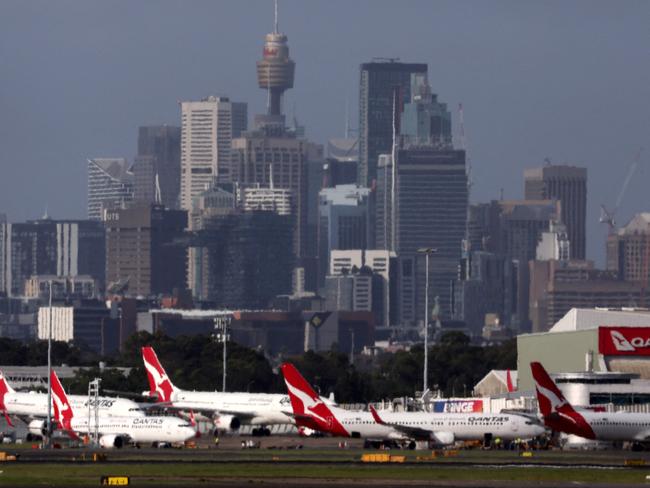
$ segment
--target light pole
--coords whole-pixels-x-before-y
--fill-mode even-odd
[[[425,255],[425,289],[424,322],[424,356],[423,379],[423,395],[428,391],[428,351],[429,312],[428,307],[429,285],[429,256],[432,254],[437,253],[438,250],[434,248],[419,248],[417,252]]]
[[[51,423],[51,392],[52,394],[51,383],[52,368],[51,359],[51,355],[52,323],[52,298],[53,290],[52,292],[53,281],[49,280],[49,287],[48,334],[48,350],[47,354],[48,368],[48,384],[47,407],[47,422],[46,426],[47,438],[47,448],[51,447],[51,436],[52,432]]]
[[[227,341],[229,340],[230,336],[228,328],[230,320],[230,318],[225,316],[222,316],[214,318],[215,328],[217,331],[216,337],[218,341],[223,343],[223,369],[222,388],[222,392],[226,391],[227,363]]]

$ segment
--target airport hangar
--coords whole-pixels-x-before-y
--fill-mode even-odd
[[[532,361],[540,361],[555,379],[569,401],[578,405],[597,404],[633,405],[650,404],[650,309],[581,309],[573,308],[547,332],[524,334],[517,336],[518,364],[518,391],[535,391],[530,366]]]

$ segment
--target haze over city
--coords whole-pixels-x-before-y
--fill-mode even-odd
[[[451,108],[455,137],[458,133],[457,103],[464,103],[469,158],[473,167],[471,202],[499,198],[501,188],[506,199],[523,196],[523,168],[542,165],[545,160],[588,167],[588,257],[603,261],[605,231],[598,221],[600,203],[613,206],[628,168],[640,147],[648,145],[650,121],[650,70],[647,27],[650,5],[645,1],[611,2],[418,2],[359,1],[305,2],[288,0],[280,3],[280,30],[289,36],[292,57],[296,62],[295,87],[286,94],[283,107],[290,119],[294,113],[310,139],[321,143],[344,133],[347,102],[352,128],[357,126],[359,65],[376,57],[395,57],[404,62],[428,63],[431,88]],[[265,1],[133,2],[39,1],[4,1],[0,18],[0,171],[0,208],[14,221],[40,217],[45,211],[59,219],[85,216],[87,157],[125,157],[131,160],[136,152],[137,126],[149,124],[179,124],[180,112],[177,101],[218,94],[249,103],[249,117],[265,110],[266,96],[256,85],[255,64],[261,53],[264,34],[272,29],[273,3]],[[648,154],[646,150],[616,218],[622,225],[636,212],[645,210]]]

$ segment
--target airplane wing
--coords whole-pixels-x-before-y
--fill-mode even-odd
[[[379,415],[373,406],[371,404],[369,408],[376,423],[390,427],[410,438],[420,440],[430,440],[435,434],[435,432],[430,430],[391,422],[385,422]]]

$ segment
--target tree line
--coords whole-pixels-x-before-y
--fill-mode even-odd
[[[341,403],[376,401],[403,396],[411,396],[422,389],[424,351],[422,345],[416,345],[409,350],[371,356],[357,355],[351,365],[349,356],[334,349],[326,352],[309,351],[301,355],[280,357],[270,360],[259,350],[250,349],[234,343],[228,343],[227,366],[227,390],[272,393],[286,393],[284,383],[278,371],[279,364],[284,361],[291,361],[311,383],[325,396],[334,393],[336,400]],[[200,335],[171,338],[165,335],[140,332],[130,337],[125,343],[120,353],[106,359],[67,343],[53,341],[52,364],[85,367],[78,371],[73,379],[64,381],[64,385],[71,393],[86,394],[89,380],[100,377],[102,390],[113,394],[138,393],[148,390],[148,383],[141,356],[141,347],[147,345],[154,347],[172,382],[183,390],[220,391],[222,383],[222,357],[223,345],[210,337]],[[471,344],[468,337],[458,332],[448,332],[429,351],[429,383],[431,390],[440,390],[444,396],[469,396],[474,385],[492,369],[516,369],[516,341],[512,340],[496,345],[482,347]],[[0,338],[0,356],[2,364],[40,366],[47,364],[47,341],[26,343]],[[131,368],[126,376],[114,366]],[[105,361],[107,366],[100,371],[99,360]]]

